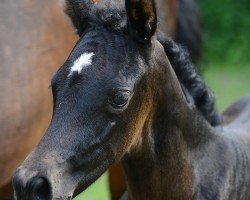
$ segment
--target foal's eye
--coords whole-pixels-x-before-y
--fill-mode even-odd
[[[111,104],[113,108],[118,109],[120,109],[126,106],[130,98],[130,96],[131,96],[129,91],[118,91],[113,97],[110,101]]]

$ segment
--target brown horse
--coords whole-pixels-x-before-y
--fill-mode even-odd
[[[80,38],[65,63],[52,78],[52,86],[54,104],[53,117],[48,129],[38,145],[17,170],[13,180],[15,191],[15,198],[28,200],[35,199],[43,200],[60,199],[70,199],[91,184],[109,168],[112,164],[121,160],[125,171],[127,182],[127,192],[123,199],[233,199],[246,200],[250,198],[250,179],[249,112],[249,97],[237,104],[242,111],[235,116],[230,116],[230,111],[226,112],[228,118],[226,125],[221,126],[221,117],[216,108],[213,94],[199,75],[190,61],[187,53],[167,37],[156,34],[157,24],[157,13],[154,0],[126,0],[126,6],[120,1],[105,0],[96,2],[91,1],[67,0],[67,11],[78,31]]]
[[[0,42],[1,48],[0,59],[1,63],[0,72],[0,82],[1,100],[0,109],[1,113],[0,122],[0,146],[2,150],[0,154],[0,199],[6,198],[11,193],[12,187],[10,181],[14,170],[25,157],[28,153],[37,143],[41,137],[49,121],[52,104],[50,93],[48,89],[50,79],[53,72],[61,65],[64,58],[67,55],[75,41],[75,37],[71,34],[72,30],[65,20],[61,7],[57,1],[28,1],[24,0],[18,1],[9,0],[9,1],[0,2]],[[190,42],[192,40],[192,48],[198,44],[199,48],[192,55],[200,55],[202,45],[200,23],[199,15],[195,3],[191,0],[187,3],[176,0],[158,0],[160,14],[159,19],[159,25],[162,31],[170,35],[178,40],[178,33],[185,29],[185,32],[198,37],[180,39],[179,42],[191,49]],[[124,189],[120,168],[118,168],[119,172],[110,173],[113,178],[111,184],[116,187],[111,194],[117,195],[117,187],[121,187]],[[182,22],[189,19],[193,19],[185,23],[192,23],[194,26],[186,26]],[[192,13],[188,19],[186,15]],[[184,7],[183,11],[179,10]]]
[[[27,155],[35,146],[42,136],[51,117],[52,104],[50,91],[49,88],[51,76],[63,62],[63,60],[70,51],[77,38],[71,34],[73,30],[65,18],[60,3],[56,1],[44,0],[32,0],[34,1],[25,0],[19,1],[11,0],[0,2],[0,60],[1,64],[0,69],[0,89],[1,93],[0,114],[0,146],[1,150],[0,155],[0,199],[7,199],[12,190],[11,179],[16,168]]]

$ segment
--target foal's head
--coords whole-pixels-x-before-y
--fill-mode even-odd
[[[126,10],[120,1],[107,1],[74,0],[67,2],[67,12],[81,37],[66,62],[52,78],[52,88],[54,100],[54,111],[51,123],[45,135],[36,148],[19,168],[16,173],[13,180],[16,199],[52,199],[56,198],[69,199],[75,194],[89,186],[112,164],[119,159],[139,142],[144,124],[153,108],[153,102],[157,87],[152,83],[154,71],[154,55],[157,47],[157,54],[165,55],[164,51],[155,38],[157,20],[154,0],[126,0]]]

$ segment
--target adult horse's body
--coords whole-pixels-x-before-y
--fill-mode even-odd
[[[71,199],[73,195],[88,187],[92,183],[115,162],[122,160],[127,180],[127,194],[123,198],[136,199],[237,199],[248,200],[250,196],[250,154],[249,139],[248,134],[232,133],[232,129],[228,125],[225,132],[212,126],[220,127],[220,116],[215,108],[213,96],[188,59],[186,53],[170,40],[162,36],[155,37],[157,22],[155,4],[153,0],[126,0],[125,10],[122,1],[77,1],[68,0],[67,5],[67,11],[78,31],[81,37],[65,63],[55,75],[52,80],[52,86],[54,101],[54,111],[51,123],[46,133],[36,148],[18,169],[13,179],[16,199],[40,199],[44,200],[57,199]],[[249,134],[249,110],[242,109],[246,111],[241,116],[241,125],[245,127],[244,131]],[[245,108],[249,107],[249,98],[240,104]],[[233,119],[228,111],[228,124]]]
[[[58,68],[62,64],[65,57],[70,51],[77,38],[72,34],[72,29],[64,15],[63,10],[59,2],[47,0],[21,1],[9,0],[0,2],[0,92],[1,90],[0,110],[0,199],[8,198],[8,193],[11,193],[11,178],[16,168],[38,142],[44,132],[51,117],[52,105],[51,96],[49,88],[51,76]]]
[[[46,0],[42,1],[15,1],[11,0],[0,2],[0,44],[1,48],[0,57],[1,64],[0,69],[0,88],[1,94],[0,115],[0,145],[1,149],[0,156],[0,199],[6,198],[12,187],[10,183],[12,175],[15,169],[37,143],[46,129],[50,116],[52,104],[49,87],[51,76],[62,63],[75,41],[75,37],[71,34],[72,30],[67,21],[62,13],[62,9],[58,2]],[[202,35],[200,27],[200,21],[196,6],[193,0],[184,1],[172,0],[167,1],[163,0],[158,0],[160,15],[159,25],[161,30],[177,40],[191,50],[194,60],[202,51]],[[121,182],[119,178],[112,181],[117,186]],[[180,36],[183,31],[188,34]],[[192,26],[186,26],[186,24],[192,24]],[[190,17],[186,17],[188,13]]]

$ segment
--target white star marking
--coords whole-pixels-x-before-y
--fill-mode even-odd
[[[83,68],[91,65],[92,63],[92,58],[94,55],[94,53],[92,52],[90,53],[84,53],[76,60],[74,62],[73,66],[71,66],[70,72],[68,76],[70,76],[74,73],[72,72],[78,72],[78,74],[80,74]]]

